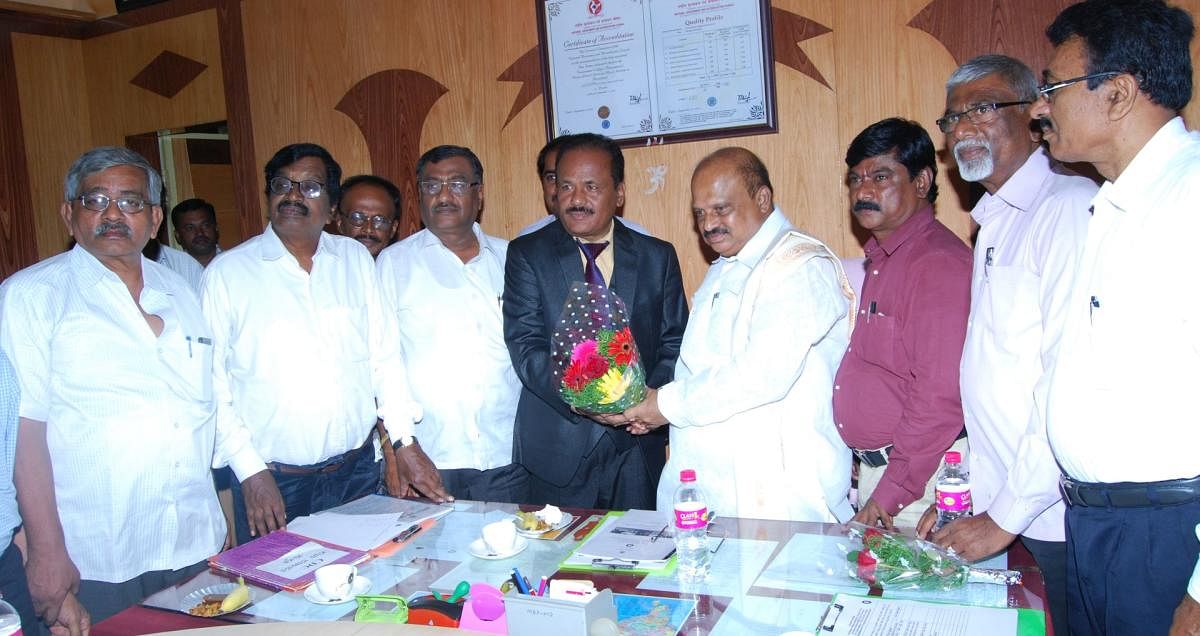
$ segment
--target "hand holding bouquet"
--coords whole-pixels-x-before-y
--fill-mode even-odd
[[[892,589],[948,590],[961,587],[968,582],[982,582],[1000,584],[1020,584],[1021,574],[1015,571],[974,568],[952,553],[933,543],[856,523],[850,523],[847,536],[851,539],[851,549],[847,554],[849,575],[873,587]]]
[[[603,414],[619,413],[643,400],[646,394],[645,377],[639,354],[631,333],[624,304],[615,293],[603,286],[580,282],[572,286],[558,326],[552,337],[551,352],[554,373],[562,400],[581,412]]]

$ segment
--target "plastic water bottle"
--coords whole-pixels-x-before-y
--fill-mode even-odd
[[[6,601],[0,598],[0,636],[20,636],[22,633],[22,629],[20,616],[14,607]]]
[[[935,529],[939,529],[945,525],[959,518],[971,515],[971,495],[968,475],[961,466],[961,454],[956,451],[947,451],[944,457],[944,465],[936,480],[935,492],[938,517]]]
[[[696,581],[705,579],[709,571],[710,563],[710,555],[707,543],[708,512],[704,495],[696,483],[696,472],[690,468],[680,472],[680,484],[674,493],[674,528],[678,575],[680,579],[687,581]]]

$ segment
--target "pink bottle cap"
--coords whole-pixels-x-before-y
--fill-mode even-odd
[[[945,454],[945,463],[954,463],[956,464],[961,463],[961,453],[957,451],[947,451]]]
[[[694,469],[685,469],[680,471],[680,482],[694,482],[696,479],[696,474]]]

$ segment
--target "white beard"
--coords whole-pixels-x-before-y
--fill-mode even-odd
[[[994,163],[992,149],[989,142],[985,140],[965,139],[955,144],[953,152],[962,179],[969,182],[979,181],[991,175],[994,169]],[[984,155],[976,159],[970,160],[964,160],[959,152],[972,148],[981,148],[986,151]]]

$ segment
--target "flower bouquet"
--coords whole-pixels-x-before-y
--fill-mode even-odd
[[[646,395],[645,375],[637,348],[632,336],[624,304],[617,295],[605,287],[577,281],[572,287],[551,343],[553,371],[562,399],[577,410],[590,413],[618,413],[642,401]]]
[[[848,532],[852,548],[847,554],[849,576],[873,587],[899,590],[910,589],[933,590],[947,590],[961,587],[968,582],[979,582],[999,584],[1016,584],[1021,582],[1021,574],[1017,571],[974,568],[948,550],[929,542],[857,523],[850,523]]]

